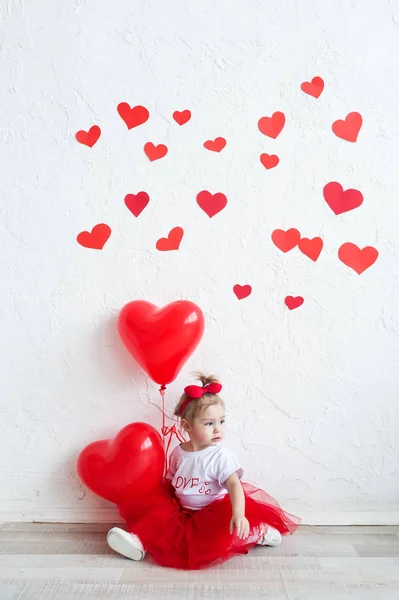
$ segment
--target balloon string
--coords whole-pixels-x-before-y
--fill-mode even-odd
[[[185,439],[181,433],[177,428],[175,424],[171,426],[166,426],[165,419],[165,392],[166,386],[162,385],[159,390],[162,400],[162,426],[161,430],[163,437],[164,448],[165,454],[164,477],[165,477],[168,471],[169,467],[169,456],[170,448],[173,436],[175,436],[179,442],[185,442]],[[168,437],[166,444],[166,449],[165,446],[165,438]]]

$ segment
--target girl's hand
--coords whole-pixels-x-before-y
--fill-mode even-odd
[[[238,538],[243,540],[247,538],[250,530],[250,526],[248,521],[245,516],[237,517],[232,517],[230,524],[230,534],[233,534],[235,528]]]

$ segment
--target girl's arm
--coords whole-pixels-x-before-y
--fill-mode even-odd
[[[249,523],[245,516],[245,497],[241,483],[236,472],[229,476],[224,485],[226,486],[229,494],[232,507],[232,519],[230,525],[230,533],[233,533],[235,527],[238,536],[241,540],[247,538],[249,534]]]

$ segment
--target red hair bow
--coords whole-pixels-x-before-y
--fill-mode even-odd
[[[213,382],[205,386],[200,386],[192,385],[185,387],[184,391],[189,397],[193,399],[197,399],[201,398],[204,394],[208,393],[212,394],[216,394],[220,392],[222,388],[221,384],[217,382]]]
[[[217,382],[213,382],[203,387],[194,385],[187,386],[184,391],[188,397],[183,403],[180,409],[180,415],[182,415],[184,411],[187,406],[192,400],[201,398],[204,394],[208,393],[212,394],[216,394],[221,391],[222,385]]]
[[[194,385],[187,386],[184,391],[188,397],[183,403],[180,409],[180,415],[182,415],[186,407],[192,400],[201,398],[204,394],[208,393],[212,394],[216,394],[221,391],[222,385],[217,382],[213,382],[203,387]]]

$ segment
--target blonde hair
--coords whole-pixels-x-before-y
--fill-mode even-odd
[[[190,397],[185,393],[183,393],[174,410],[174,415],[189,422],[191,424],[193,423],[194,419],[204,413],[207,408],[212,405],[221,404],[224,408],[224,400],[217,394],[213,394],[206,392],[200,399],[192,399],[192,401],[187,404],[182,413],[180,412],[183,404]],[[196,380],[201,382],[204,387],[211,383],[218,382],[218,379],[214,375],[206,376],[201,373],[196,373]]]

